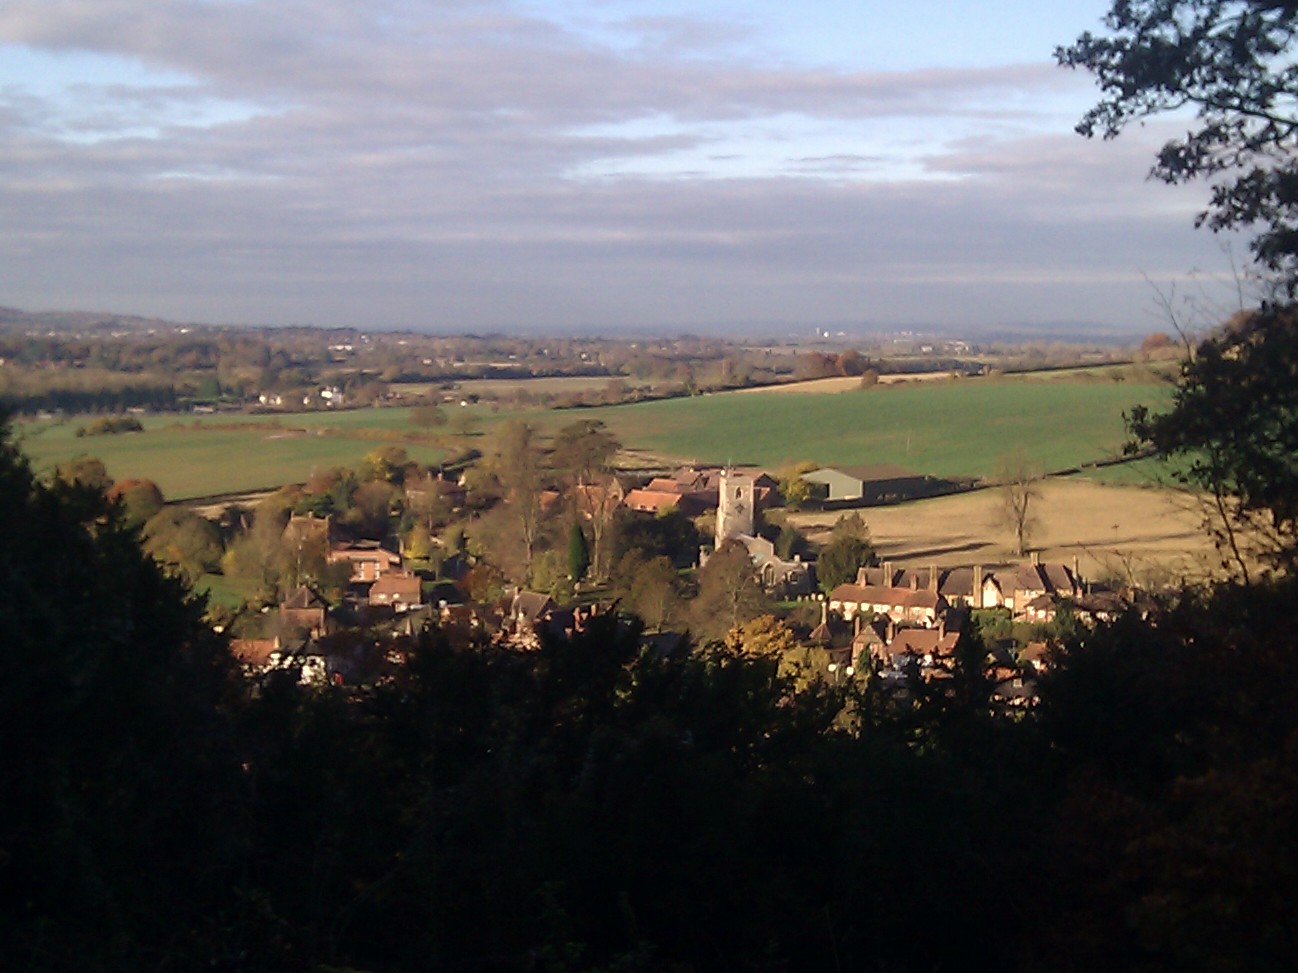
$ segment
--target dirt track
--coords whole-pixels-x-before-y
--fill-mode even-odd
[[[732,394],[764,393],[803,394],[820,394],[844,392],[861,388],[861,377],[833,377],[795,382],[783,384],[748,387],[734,390]],[[880,375],[878,379],[879,384],[896,384],[908,382],[937,381],[951,379],[954,373],[949,372],[923,372],[921,373],[901,373]]]

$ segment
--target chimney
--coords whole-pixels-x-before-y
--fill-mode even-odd
[[[918,580],[919,578],[917,569],[912,569],[908,572],[910,581],[910,587],[912,591],[918,591]]]
[[[932,592],[936,594],[939,589],[939,581],[938,566],[932,563],[929,570],[929,587]]]
[[[1081,582],[1081,578],[1079,566],[1079,558],[1075,553],[1072,560],[1072,568],[1074,585],[1080,587]]]
[[[1031,552],[1030,558],[1032,566],[1039,566],[1040,562],[1040,552],[1035,550]]]
[[[982,590],[983,586],[983,567],[980,565],[974,565],[973,569],[972,602],[973,607],[978,608],[984,607]]]
[[[886,587],[890,587],[894,585],[893,572],[893,566],[891,561],[883,561],[883,576],[882,585]]]

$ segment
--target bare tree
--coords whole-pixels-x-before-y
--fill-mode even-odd
[[[1026,554],[1034,524],[1033,511],[1033,501],[1039,498],[1042,473],[1021,448],[1001,458],[994,478],[999,485],[1001,500],[1001,523],[1012,531],[1015,539],[1016,552],[1020,557]]]
[[[496,427],[486,448],[483,463],[485,469],[498,483],[508,521],[522,543],[525,553],[524,577],[530,577],[541,533],[544,514],[540,496],[546,482],[542,451],[537,441],[536,430],[530,424],[517,420],[509,420]]]

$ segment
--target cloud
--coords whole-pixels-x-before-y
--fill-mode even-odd
[[[743,55],[744,31],[693,19],[631,19],[604,26],[617,41],[503,3],[181,0],[39,0],[0,7],[0,44],[19,45],[49,73],[44,85],[13,79],[0,86],[0,299],[10,304],[110,307],[196,319],[480,327],[706,326],[726,322],[833,320],[984,322],[1057,318],[1055,287],[1072,305],[1059,319],[1115,317],[1145,273],[1173,273],[1209,256],[1210,246],[1189,231],[1195,194],[1142,183],[1156,138],[1139,134],[1107,144],[1088,144],[1068,132],[1086,85],[1046,64],[897,72],[808,70]]]

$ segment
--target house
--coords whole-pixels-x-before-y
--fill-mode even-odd
[[[864,586],[849,583],[837,586],[828,596],[830,609],[839,613],[849,621],[860,612],[868,616],[885,615],[899,625],[906,624],[932,628],[950,607],[944,598],[934,591],[898,587]]]
[[[311,638],[318,638],[327,633],[328,613],[328,605],[321,596],[307,585],[301,585],[286,596],[279,606],[280,616],[284,623],[294,629],[307,632]]]
[[[979,608],[998,607],[1004,601],[999,584],[993,574],[980,565],[943,569],[933,566],[915,569],[895,568],[890,561],[878,566],[859,568],[856,584],[862,586],[877,586],[935,590],[952,606]],[[934,577],[937,583],[934,589]]]
[[[1076,560],[1072,569],[1060,564],[1042,563],[1037,555],[1033,554],[1031,563],[1020,567],[1007,577],[1009,592],[1005,594],[1004,604],[1013,610],[1015,617],[1027,617],[1029,610],[1038,615],[1048,612],[1053,619],[1053,608],[1048,608],[1046,602],[1040,601],[1041,596],[1050,595],[1056,605],[1062,599],[1072,599],[1082,595],[1082,586],[1078,578]]]
[[[1024,646],[1018,653],[1018,661],[1023,667],[1028,667],[1035,672],[1043,672],[1048,670],[1050,665],[1050,649],[1048,643],[1041,641],[1033,641]]]
[[[911,678],[917,677],[928,683],[952,678],[957,668],[956,650],[969,615],[963,609],[952,609],[942,615],[936,627],[898,627],[890,619],[865,628],[873,628],[878,637],[869,639],[869,655],[885,685],[889,685],[904,693]],[[861,645],[860,653],[855,659],[865,654],[865,645]]]
[[[715,498],[709,503],[704,495],[684,494],[668,490],[646,487],[627,491],[622,503],[629,509],[645,513],[662,514],[672,510],[679,510],[688,516],[698,516],[715,506]]]
[[[375,581],[369,590],[368,601],[371,606],[386,606],[400,612],[419,606],[422,602],[421,578],[409,572],[399,571],[391,571],[384,574]]]
[[[557,603],[545,593],[519,590],[510,598],[500,627],[500,639],[507,644],[520,648],[534,649],[540,646],[540,633],[550,618],[558,609]]]
[[[1044,593],[1036,596],[1016,610],[1015,616],[1025,621],[1037,623],[1048,623],[1054,621],[1061,603],[1060,596],[1050,593]]]
[[[322,685],[328,679],[328,666],[324,655],[306,640],[298,640],[282,643],[279,637],[268,639],[230,639],[231,654],[240,662],[245,673],[250,676],[262,675],[275,670],[297,670],[299,683],[306,685]]]
[[[302,554],[306,552],[316,552],[321,555],[328,551],[332,527],[331,518],[327,515],[319,517],[309,513],[302,515],[291,515],[281,535],[282,540],[288,550]]]
[[[253,673],[263,671],[272,666],[279,659],[280,641],[278,637],[266,639],[231,639],[229,645],[232,656],[239,662],[246,672]]]
[[[1077,597],[1072,604],[1073,611],[1080,618],[1089,622],[1113,622],[1138,601],[1138,596],[1130,592],[1126,593],[1108,590],[1093,590]]]
[[[328,555],[328,563],[333,564],[347,563],[351,566],[350,584],[371,584],[387,573],[401,569],[401,555],[384,547],[381,542],[369,540],[337,544],[331,548]]]
[[[1005,650],[990,650],[985,661],[984,676],[990,688],[990,700],[1002,709],[1020,709],[1032,706],[1038,701],[1036,682],[1037,670],[1030,665],[1016,660]]]
[[[891,640],[875,648],[873,655],[878,661],[899,669],[913,659],[922,666],[945,664],[954,658],[955,647],[960,634],[958,629],[949,631],[943,628],[902,628],[895,631]]]

